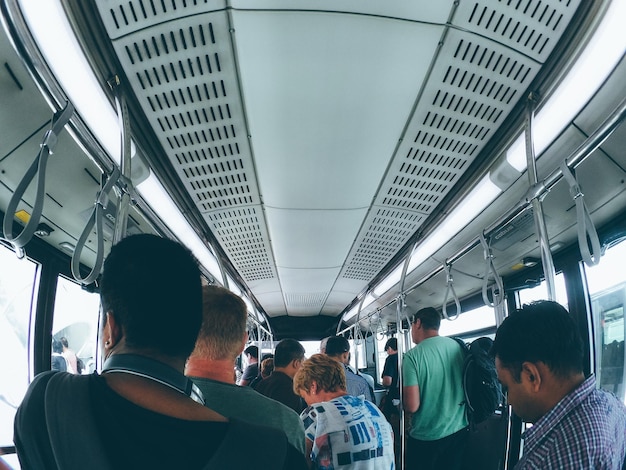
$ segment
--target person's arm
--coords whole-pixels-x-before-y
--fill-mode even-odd
[[[313,463],[311,459],[311,455],[313,446],[313,441],[307,438],[306,439],[306,449],[305,456],[307,463],[308,467],[311,468]]]
[[[419,387],[420,386],[416,385],[411,386],[403,386],[403,406],[404,410],[410,413],[414,413],[418,411],[420,406],[420,398]]]
[[[391,385],[392,381],[393,380],[391,376],[383,375],[382,378],[382,382],[383,386],[388,387]]]

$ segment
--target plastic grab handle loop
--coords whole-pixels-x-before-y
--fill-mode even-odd
[[[596,230],[588,210],[584,201],[584,196],[576,178],[567,164],[565,159],[561,164],[561,171],[569,186],[571,198],[575,201],[578,226],[578,237],[579,247],[583,261],[589,266],[597,265],[600,261],[601,255],[601,247]],[[590,252],[587,237],[589,238],[593,253]]]
[[[108,195],[120,177],[120,170],[116,168],[101,189],[97,194],[95,204],[89,219],[78,241],[71,260],[71,267],[72,273],[75,279],[85,285],[90,284],[95,281],[100,273],[103,263],[104,257],[103,234],[102,227],[104,212],[109,201]],[[96,260],[90,273],[84,279],[80,273],[80,258],[87,239],[95,223],[96,229]]]
[[[493,256],[489,245],[482,232],[479,237],[484,252],[485,266],[485,274],[483,279],[482,294],[483,302],[488,306],[494,308],[498,306],[502,303],[504,296],[504,291],[502,279],[498,274],[493,263]],[[499,291],[499,295],[494,297],[494,302],[490,302],[488,295],[488,283],[490,274],[492,274],[495,282]]]
[[[54,114],[51,127],[44,136],[39,152],[16,188],[7,207],[3,223],[4,237],[17,249],[21,249],[30,241],[36,230],[42,215],[45,190],[45,180],[48,158],[53,152],[58,140],[58,135],[74,113],[74,106],[68,101],[64,109],[58,111]],[[37,177],[35,201],[31,215],[25,227],[17,236],[13,238],[13,222],[15,211],[25,192],[36,175]]]
[[[453,281],[450,271],[451,265],[446,262],[443,266],[446,276],[446,289],[444,298],[443,302],[442,311],[444,318],[448,320],[455,320],[460,316],[461,310],[460,302],[454,288]],[[456,314],[450,317],[447,313],[447,303],[448,297],[450,293],[452,293],[456,308]]]

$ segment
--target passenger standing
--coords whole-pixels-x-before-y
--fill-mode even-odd
[[[60,341],[62,345],[62,350],[63,350],[62,354],[66,361],[68,366],[68,370],[67,371],[74,374],[79,373],[76,354],[69,347],[68,341],[66,337],[61,337]]]
[[[411,426],[406,442],[406,468],[455,470],[461,468],[469,434],[464,402],[462,379],[464,356],[462,349],[456,341],[450,338],[439,336],[441,316],[433,307],[421,309],[413,315],[411,329],[412,340],[417,345],[407,352],[403,358],[403,406],[407,412],[412,413]]]
[[[492,348],[499,380],[508,390],[507,395],[514,412],[525,421],[534,425],[523,434],[523,455],[514,470],[537,469],[587,469],[618,470],[626,467],[626,409],[621,401],[610,392],[596,389],[595,377],[591,375],[586,379],[583,373],[583,344],[573,320],[563,306],[551,301],[539,301],[523,307],[506,318],[498,329]]]
[[[385,362],[382,374],[382,384],[387,388],[387,392],[383,399],[384,403],[380,407],[384,415],[391,425],[395,437],[394,442],[396,461],[396,465],[400,467],[401,457],[400,426],[400,402],[399,379],[397,344],[397,338],[389,338],[386,343],[384,349],[388,355]]]
[[[51,368],[50,369],[64,372],[67,371],[67,362],[62,354],[63,350],[61,342],[53,337],[52,340]]]
[[[188,360],[185,372],[201,390],[206,400],[206,406],[229,418],[234,418],[247,422],[262,424],[285,432],[290,442],[300,453],[304,454],[304,430],[298,414],[283,404],[268,398],[247,387],[242,387],[235,385],[233,372],[236,360],[247,340],[246,324],[247,316],[247,308],[242,299],[226,289],[218,286],[203,286],[203,322],[194,350]],[[273,359],[264,359],[264,363]]]
[[[259,351],[257,346],[251,345],[244,349],[244,354],[246,357],[248,365],[247,365],[239,382],[239,386],[247,386],[257,377],[259,372],[258,363],[258,359]]]
[[[399,388],[397,342],[397,338],[389,338],[386,343],[384,349],[388,355],[385,362],[382,374],[382,385],[387,388],[387,393],[385,397],[385,405],[382,411],[388,419],[392,415],[399,415],[399,410],[398,410],[400,395]]]
[[[259,466],[288,470],[306,465],[303,456],[291,449],[284,434],[269,428],[229,420],[195,400],[202,400],[183,373],[185,361],[193,349],[202,320],[202,296],[200,274],[197,263],[189,251],[177,243],[151,235],[137,235],[125,238],[113,247],[105,262],[100,284],[103,317],[101,334],[104,363],[102,374],[80,375],[49,371],[38,375],[30,385],[26,395],[16,414],[14,442],[23,469],[158,469],[180,468],[182,464],[188,469],[249,468],[251,456],[238,452],[243,441]]]
[[[305,425],[307,456],[314,469],[333,469],[337,470],[378,469],[390,470],[395,469],[393,436],[390,425],[376,406],[362,397],[351,396],[347,393],[345,370],[339,362],[323,354],[315,354],[305,361],[294,378],[294,389],[306,402],[310,406],[300,415]]]
[[[260,374],[250,383],[250,387],[256,389],[257,385],[263,380],[269,377],[272,373],[274,369],[274,361],[273,357],[268,357],[263,359],[261,363]]]
[[[260,382],[256,387],[256,391],[266,396],[282,403],[299,413],[307,406],[302,400],[293,390],[293,378],[295,374],[300,367],[304,359],[305,351],[302,345],[297,341],[293,339],[282,339],[275,349],[274,356],[274,370],[268,378]]]
[[[328,338],[325,349],[328,356],[342,364],[345,370],[347,385],[347,391],[349,395],[356,396],[364,396],[365,399],[371,402],[374,401],[372,392],[368,383],[364,378],[356,374],[349,369],[350,353],[350,345],[347,339],[341,336],[335,336]]]

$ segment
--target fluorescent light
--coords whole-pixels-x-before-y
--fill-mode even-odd
[[[396,268],[377,285],[373,290],[373,291],[376,296],[380,296],[386,292],[392,287],[396,285],[401,279],[404,262]]]
[[[534,118],[533,137],[535,152],[539,156],[563,129],[572,121],[603,83],[621,59],[626,49],[626,35],[624,29],[623,20],[626,16],[626,2],[613,0],[591,39],[563,80]],[[525,139],[523,133],[507,151],[507,161],[521,173],[526,169]]]
[[[499,195],[501,191],[491,180],[487,174],[445,219],[416,249],[410,259],[407,272],[410,272],[431,256],[468,224],[479,214]]]
[[[239,297],[242,297],[242,293],[239,287],[235,281],[227,274],[226,277],[228,284],[228,288]]]
[[[117,115],[94,74],[78,42],[64,12],[61,1],[51,0],[42,1],[20,0],[20,7],[32,34],[49,67],[81,117],[113,160],[120,164],[121,158],[120,130]]]
[[[365,298],[361,307],[361,302],[357,303],[343,318],[343,321],[346,321],[350,319],[356,315],[359,310],[359,308],[364,309],[368,306],[373,302],[374,302],[375,298],[371,293],[368,293]]]
[[[198,260],[216,279],[221,280],[222,276],[219,264],[215,256],[210,251],[193,230],[178,208],[174,203],[154,174],[152,172],[149,177],[138,185],[137,188],[141,195],[150,205],[160,218],[172,231],[178,238],[194,255]]]

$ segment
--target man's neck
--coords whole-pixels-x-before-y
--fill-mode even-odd
[[[185,375],[195,377],[204,378],[226,383],[235,384],[234,361],[228,359],[218,360],[211,359],[192,356],[188,359],[185,370]]]
[[[294,370],[290,367],[275,367],[274,372],[280,372],[288,376],[293,379],[293,378],[295,374],[295,370]]]

